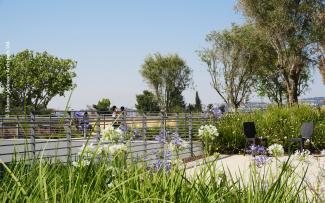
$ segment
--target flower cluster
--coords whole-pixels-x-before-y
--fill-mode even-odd
[[[262,155],[266,154],[266,150],[265,150],[264,146],[256,145],[254,144],[250,146],[248,150],[246,150],[246,152],[251,154],[255,156],[256,155]]]
[[[282,145],[280,144],[273,144],[267,148],[268,153],[273,156],[275,157],[279,157],[284,155],[284,149]]]
[[[181,139],[177,133],[174,133],[170,135],[167,131],[162,131],[160,134],[155,137],[155,140],[162,145],[162,148],[153,150],[153,154],[155,154],[156,158],[155,162],[153,164],[153,169],[156,171],[160,171],[164,170],[168,172],[170,171],[173,165],[177,165],[183,162],[178,158],[178,152],[179,152],[187,148],[188,148],[188,143],[182,139]],[[173,152],[177,152],[177,156],[172,157],[173,153]]]
[[[72,164],[73,166],[78,168],[82,168],[89,165],[90,163],[90,161],[88,160],[81,159],[78,161],[73,161]]]
[[[253,160],[256,166],[260,168],[261,167],[264,165],[265,165],[271,162],[271,158],[268,157],[264,155],[261,155],[254,157]]]
[[[102,141],[109,141],[114,143],[118,143],[123,137],[123,132],[122,130],[118,128],[116,129],[111,125],[110,125],[102,131]]]
[[[173,135],[172,133],[172,139],[170,143],[169,144],[169,148],[170,148],[172,152],[176,152],[177,153],[188,148],[189,148],[189,144],[181,138],[180,138],[178,134],[174,133]]]
[[[219,133],[216,127],[212,125],[203,125],[205,126],[201,126],[198,131],[198,135],[201,139],[205,140],[207,139],[211,140],[215,140],[219,135]]]
[[[303,149],[302,151],[298,150],[296,151],[294,155],[293,155],[296,160],[303,162],[309,163],[309,158],[310,152],[309,150],[305,150]]]
[[[116,144],[108,146],[108,153],[111,155],[115,155],[121,153],[126,153],[127,151],[127,146],[124,144]]]

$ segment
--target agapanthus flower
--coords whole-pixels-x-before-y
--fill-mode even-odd
[[[175,133],[175,134],[172,135],[172,139],[170,143],[169,144],[169,148],[174,152],[178,152],[186,149],[190,147],[189,146],[187,142],[186,142],[178,136],[179,135]]]
[[[261,166],[265,165],[271,161],[272,160],[268,157],[264,155],[261,155],[254,157],[253,160],[256,166],[259,167],[263,167]]]
[[[121,153],[126,153],[127,151],[127,146],[124,144],[116,144],[108,146],[108,153],[112,155],[113,155]]]
[[[267,148],[268,153],[273,156],[275,157],[279,157],[284,155],[284,150],[282,145],[278,144],[273,144]]]
[[[251,144],[248,150],[246,150],[246,152],[251,154],[254,155],[264,155],[266,152],[264,146],[256,145],[253,144],[252,146]]]
[[[201,139],[205,140],[206,139],[214,140],[215,139],[219,136],[219,133],[216,127],[212,125],[203,125],[205,126],[201,126],[198,131],[198,135]]]
[[[81,167],[81,168],[89,165],[91,163],[89,162],[91,161],[82,159],[78,161],[73,161],[72,164],[74,167]]]
[[[308,163],[310,162],[309,158],[310,152],[311,151],[303,149],[302,151],[298,150],[297,149],[294,155],[293,155],[296,160]]]
[[[103,130],[102,133],[102,141],[110,141],[116,143],[118,143],[122,136],[123,136],[123,132],[119,128],[115,129],[112,125],[108,125],[108,127]]]

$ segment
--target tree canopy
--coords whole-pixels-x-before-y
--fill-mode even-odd
[[[281,76],[287,90],[288,98],[288,103],[291,105],[298,102],[300,80],[304,80],[304,77],[308,76],[308,68],[318,61],[320,53],[317,45],[324,37],[325,32],[324,25],[319,23],[319,17],[324,11],[325,2],[322,0],[244,0],[239,0],[239,9],[241,9],[250,22],[254,23],[259,31],[263,32],[274,49],[276,53],[276,70]]]
[[[148,83],[153,90],[157,98],[159,106],[161,110],[170,111],[174,109],[179,107],[184,108],[185,106],[183,99],[182,93],[185,89],[189,87],[192,82],[191,73],[192,75],[192,70],[187,66],[185,61],[176,54],[163,56],[159,53],[157,53],[147,57],[144,62],[141,68],[140,72],[143,77]]]
[[[97,111],[107,113],[110,111],[110,107],[111,103],[109,99],[107,98],[102,98],[101,101],[100,99],[96,105],[93,105],[93,106]]]
[[[30,110],[38,111],[38,110],[46,108],[51,99],[56,96],[63,96],[66,91],[72,90],[74,86],[73,79],[76,75],[73,70],[76,66],[76,62],[70,59],[61,59],[51,55],[46,52],[39,53],[39,52],[34,53],[32,50],[25,50],[10,57],[10,69],[9,73],[10,77],[10,100],[12,108],[21,107]],[[6,87],[7,82],[5,62],[6,58],[3,54],[0,58],[0,86]]]
[[[137,104],[135,105],[137,110],[140,112],[156,112],[160,111],[159,107],[158,102],[154,94],[151,92],[147,90],[144,90],[142,94],[136,95],[136,100]]]
[[[258,54],[256,50],[256,41],[253,26],[249,24],[242,26],[232,25],[232,29],[219,32],[214,31],[207,35],[206,41],[210,43],[210,47],[198,52],[202,61],[206,63],[211,77],[213,87],[224,101],[227,104],[235,110],[244,102],[246,101],[253,87],[254,77],[255,76],[254,72],[257,68],[256,58]]]

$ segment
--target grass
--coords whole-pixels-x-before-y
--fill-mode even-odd
[[[0,198],[2,202],[315,202],[320,201],[316,195],[308,196],[308,188],[304,183],[304,176],[301,180],[296,178],[295,169],[291,167],[289,161],[283,164],[276,175],[266,175],[255,167],[252,167],[250,178],[248,182],[242,177],[237,178],[217,170],[214,163],[207,163],[196,176],[188,176],[184,167],[175,166],[169,171],[164,170],[156,171],[143,164],[126,162],[123,155],[109,160],[105,156],[98,160],[93,158],[88,166],[80,167],[75,167],[70,163],[52,162],[41,159],[30,162],[18,161],[7,165],[1,162],[2,168],[0,186]]]

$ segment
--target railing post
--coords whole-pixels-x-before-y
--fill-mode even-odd
[[[96,137],[98,144],[100,140],[100,130],[101,132],[100,127],[100,116],[98,112],[96,114]]]
[[[52,132],[52,120],[51,113],[49,117],[50,122],[49,126],[49,130],[50,136],[52,134],[51,130]]]
[[[71,129],[71,115],[69,115],[69,116],[66,122],[65,121],[65,125],[64,127],[66,132],[67,148],[67,162],[70,162],[71,160],[72,153],[71,146],[71,138],[72,134]]]
[[[179,113],[176,113],[176,127],[175,132],[178,136],[179,132]]]
[[[145,113],[143,113],[142,120],[142,132],[143,136],[144,148],[144,156],[143,156],[145,161],[146,161],[147,155],[147,141],[146,137],[147,133],[147,124],[146,117]]]
[[[193,122],[192,111],[189,116],[189,134],[190,146],[191,154],[192,158],[194,156],[193,147],[193,143],[192,132],[192,128]]]
[[[35,116],[32,112],[30,115],[30,141],[31,146],[32,158],[35,159],[35,150],[36,146],[35,139]]]

